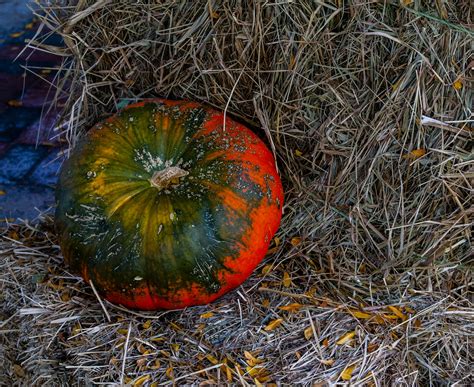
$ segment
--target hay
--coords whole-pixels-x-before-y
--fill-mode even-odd
[[[6,230],[0,243],[2,303],[0,371],[20,384],[77,385],[127,383],[138,385],[220,383],[344,383],[382,385],[468,384],[473,382],[472,241],[473,204],[472,111],[472,22],[469,1],[447,2],[324,2],[304,0],[296,2],[207,1],[148,3],[112,2],[108,0],[67,5],[63,2],[45,2],[39,15],[45,25],[63,36],[66,48],[46,47],[39,38],[30,45],[65,56],[57,81],[57,95],[71,89],[59,135],[67,139],[71,148],[82,131],[132,100],[155,96],[201,100],[248,124],[273,147],[286,191],[286,203],[282,226],[266,260],[243,286],[211,305],[179,311],[136,313],[98,300],[92,288],[66,270],[48,220],[37,226],[13,226]]]

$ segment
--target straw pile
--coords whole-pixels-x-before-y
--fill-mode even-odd
[[[65,48],[44,46],[40,37],[30,44],[65,57],[57,78],[57,96],[70,92],[60,132],[72,147],[81,132],[130,101],[153,96],[204,101],[252,127],[274,150],[286,191],[283,223],[264,262],[244,285],[213,304],[180,311],[145,313],[132,312],[98,299],[93,290],[65,267],[48,218],[37,225],[13,226],[3,232],[0,247],[1,320],[0,325],[0,372],[19,384],[78,385],[129,383],[133,385],[234,383],[248,385],[279,383],[322,385],[339,382],[366,385],[466,385],[473,382],[472,225],[473,221],[472,84],[473,80],[471,7],[469,0],[460,0],[453,4],[441,1],[330,2],[314,1],[195,1],[137,2],[100,0],[72,2],[44,1],[39,16],[51,30],[64,36]]]

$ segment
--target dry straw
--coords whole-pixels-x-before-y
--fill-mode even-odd
[[[474,316],[472,296],[473,152],[472,112],[473,52],[472,8],[469,1],[299,1],[44,1],[38,14],[44,24],[64,38],[65,48],[48,47],[38,38],[31,46],[52,51],[65,58],[57,77],[57,96],[70,91],[60,132],[72,147],[80,133],[131,100],[156,96],[204,101],[254,128],[273,147],[287,194],[283,223],[266,260],[243,286],[211,305],[170,312],[136,313],[98,300],[92,288],[66,269],[47,218],[38,226],[13,226],[3,232],[0,248],[1,321],[0,326],[0,373],[21,385],[79,385],[129,383],[134,385],[234,383],[244,385],[349,383],[356,385],[468,385],[472,382]]]

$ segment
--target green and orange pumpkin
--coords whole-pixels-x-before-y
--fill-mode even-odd
[[[153,99],[130,105],[114,116],[95,126],[81,139],[62,168],[57,189],[57,207],[55,221],[63,254],[70,267],[87,281],[91,280],[100,294],[112,302],[139,309],[172,309],[211,302],[243,282],[266,254],[269,244],[280,223],[283,200],[283,191],[272,154],[261,140],[246,127],[199,103]]]

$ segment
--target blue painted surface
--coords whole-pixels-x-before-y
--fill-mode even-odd
[[[42,67],[53,68],[59,65],[61,58],[39,51],[27,51],[22,57],[17,58],[25,45],[25,39],[31,39],[35,34],[39,23],[33,19],[31,8],[35,6],[32,0],[0,0],[0,228],[5,225],[4,220],[11,222],[21,219],[35,219],[41,211],[46,210],[54,205],[54,189],[57,179],[57,174],[61,161],[57,158],[58,144],[50,139],[51,129],[58,112],[52,112],[47,116],[40,119],[43,105],[51,85],[23,69],[25,65],[33,67],[38,73]],[[43,42],[52,45],[62,45],[61,39],[54,34]],[[53,71],[41,75],[51,81],[55,75]]]
[[[2,195],[0,195],[0,213],[2,213],[1,224],[5,220],[12,222],[18,221],[20,219],[25,219],[34,220],[40,213],[46,211],[54,206],[54,189],[33,185],[12,185],[10,186],[2,187]]]
[[[58,177],[58,173],[62,163],[62,158],[59,156],[57,151],[53,151],[40,162],[33,172],[30,177],[30,181],[34,182],[40,185],[49,186],[53,188],[56,184]]]
[[[41,108],[29,108],[17,107],[17,108],[9,110],[2,115],[0,121],[0,141],[11,142],[18,138],[23,130],[31,125],[38,120],[38,118],[41,112]]]
[[[1,159],[0,180],[0,184],[24,184],[28,178],[28,172],[34,168],[38,163],[42,159],[46,156],[47,150],[41,146],[37,148],[32,145],[27,145],[19,144],[11,147]]]
[[[0,0],[0,38],[5,35],[18,31],[18,26],[20,26],[27,20],[31,19],[32,10],[28,7],[34,7],[34,2],[30,0]]]

